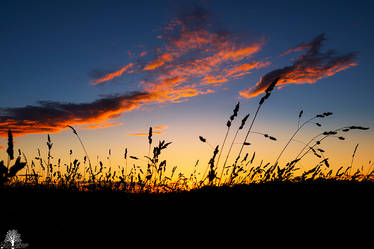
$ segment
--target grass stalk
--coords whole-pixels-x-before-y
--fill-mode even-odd
[[[276,159],[274,164],[277,164],[279,160],[285,151],[286,149],[293,139],[304,126],[309,123],[316,118],[316,117],[317,116],[313,117],[306,121],[301,125],[298,124],[298,128],[296,130],[292,135],[286,144],[281,151],[277,157],[277,159]]]
[[[350,165],[349,176],[351,172],[351,171],[353,167],[353,164],[356,152],[359,145],[360,144],[356,144],[356,145],[353,152]]]
[[[94,182],[95,179],[95,176],[92,170],[92,167],[90,159],[86,149],[80,137],[77,132],[72,126],[68,125],[67,126],[72,129],[73,132],[77,137],[84,151],[86,156],[89,163],[89,171],[90,169],[91,178]]]
[[[242,151],[244,147],[247,142],[247,140],[252,128],[257,116],[260,109],[262,105],[262,103],[260,103],[255,113],[254,118],[253,118],[251,123],[249,127],[246,135],[239,151],[237,158],[238,159],[240,158]],[[236,165],[234,165],[233,170],[232,170],[230,178],[231,178],[236,168]]]
[[[216,168],[218,168],[218,163],[219,165],[220,158],[222,154],[224,146],[230,130],[233,120],[237,117],[240,105],[240,102],[238,102],[235,107],[233,111],[233,113],[230,117],[226,124],[227,128],[227,131],[222,144],[221,147],[220,153],[219,153],[216,165]]]

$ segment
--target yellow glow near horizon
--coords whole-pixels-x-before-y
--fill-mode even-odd
[[[161,153],[160,161],[167,160],[166,176],[170,176],[173,167],[177,165],[177,172],[175,176],[182,172],[187,179],[194,170],[194,166],[198,160],[197,172],[200,178],[206,170],[210,159],[213,153],[213,149],[209,144],[213,146],[221,145],[226,130],[226,126],[216,127],[202,123],[199,127],[189,128],[189,132],[180,132],[188,128],[169,126],[165,134],[154,134],[152,147],[157,146],[159,140],[172,141],[171,145]],[[109,136],[111,127],[104,131],[96,132],[94,137],[84,130],[79,131],[86,146],[93,166],[97,166],[101,160],[107,171],[110,168],[118,171],[126,165],[124,158],[124,149],[128,147],[128,156],[135,156],[140,159],[136,160],[127,157],[127,174],[134,164],[145,172],[147,167],[147,159],[143,156],[148,156],[149,144],[146,136],[131,137],[121,136]],[[351,172],[354,172],[359,169],[369,170],[372,153],[372,144],[373,138],[371,133],[352,132],[346,135],[346,140],[341,141],[333,137],[325,140],[319,147],[324,149],[323,157],[328,158],[332,169],[335,171],[342,166],[346,167],[350,166],[353,150],[356,144],[359,144]],[[277,126],[269,134],[276,137],[278,141],[272,141],[259,134],[250,134],[248,141],[252,145],[246,146],[242,154],[242,159],[247,152],[249,161],[255,151],[256,154],[252,166],[274,162],[278,154],[292,133],[288,127]],[[61,165],[68,164],[77,158],[83,165],[84,152],[75,135],[67,130],[61,133],[51,135],[53,144],[51,164],[56,165],[58,159],[61,159]],[[47,159],[47,135],[31,135],[15,138],[15,156],[19,147],[25,155],[30,165],[32,159],[39,169],[39,163],[35,159],[40,148],[42,158]],[[288,162],[294,159],[304,145],[299,140],[307,140],[315,135],[314,131],[306,130],[290,144],[279,162],[283,166]],[[310,153],[298,163],[299,173],[317,165],[324,158],[318,158]],[[218,175],[220,175],[236,127],[232,128],[222,153],[217,170]],[[245,129],[239,135],[232,149],[227,165],[231,165],[235,160],[245,133]],[[6,139],[4,138],[1,143],[5,148],[0,150],[0,158],[6,161]],[[209,143],[202,143],[198,138],[199,134],[206,137]],[[259,122],[257,127],[266,128],[264,123]],[[70,149],[73,153],[69,154]]]

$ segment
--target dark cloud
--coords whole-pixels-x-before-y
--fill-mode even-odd
[[[18,107],[0,108],[0,136],[6,136],[10,127],[15,135],[22,135],[34,133],[58,132],[63,129],[68,125],[94,124],[101,123],[119,116],[124,112],[137,108],[143,104],[153,101],[155,97],[148,93],[140,91],[118,95],[106,96],[89,103],[64,103],[53,101],[40,101],[35,105],[28,105],[24,107]]]
[[[299,56],[291,66],[287,66],[280,69],[274,70],[262,76],[259,82],[257,82],[256,86],[240,92],[241,96],[248,98],[254,97],[264,92],[267,87],[277,78],[281,77],[276,86],[280,86],[288,84],[300,84],[313,83],[320,79],[334,75],[338,72],[357,65],[356,61],[358,53],[354,52],[341,55],[332,50],[328,50],[322,53],[321,48],[325,39],[326,41],[325,34],[321,34],[315,38],[310,42],[306,44],[303,43],[282,53],[283,56],[289,53],[306,50],[305,54]]]

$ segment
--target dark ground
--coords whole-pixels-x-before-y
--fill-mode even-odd
[[[21,235],[24,242],[29,244],[28,248],[126,248],[134,246],[140,248],[151,247],[209,247],[227,245],[231,248],[236,248],[236,242],[251,240],[273,243],[272,237],[281,234],[280,239],[285,241],[305,238],[306,242],[314,238],[325,238],[335,232],[355,231],[359,224],[373,224],[373,203],[374,183],[341,182],[291,183],[270,183],[245,186],[239,185],[232,187],[208,187],[188,192],[161,194],[129,194],[110,191],[88,192],[70,192],[70,191],[21,188],[17,189],[1,189],[0,194],[1,199],[0,243],[9,229],[17,229]]]

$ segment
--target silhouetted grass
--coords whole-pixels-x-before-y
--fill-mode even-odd
[[[355,130],[366,130],[370,128],[358,126],[345,126],[334,130],[321,132],[307,142],[295,158],[284,165],[279,165],[279,160],[291,142],[296,141],[295,136],[308,124],[314,124],[321,128],[321,123],[315,121],[332,115],[331,111],[316,115],[300,124],[303,112],[299,112],[297,129],[291,136],[279,153],[274,163],[263,160],[256,164],[254,160],[256,153],[253,149],[252,157],[248,152],[241,158],[244,147],[251,144],[248,139],[250,133],[264,136],[264,138],[276,142],[275,137],[263,132],[253,131],[255,121],[261,107],[269,97],[279,79],[275,79],[265,92],[252,119],[243,142],[234,161],[229,163],[231,153],[239,132],[243,129],[250,114],[245,115],[235,133],[226,156],[223,153],[223,149],[229,136],[229,132],[239,112],[239,102],[235,107],[232,114],[226,124],[227,129],[220,147],[211,145],[205,137],[199,136],[200,141],[209,145],[213,151],[213,155],[205,167],[203,174],[199,176],[200,166],[198,160],[194,166],[192,174],[187,178],[183,172],[178,172],[176,166],[172,168],[171,173],[167,174],[167,160],[162,158],[162,152],[167,149],[171,142],[159,141],[158,145],[152,147],[152,127],[149,128],[148,139],[148,155],[142,156],[128,154],[128,148],[124,148],[124,166],[111,167],[111,149],[108,154],[108,165],[101,161],[92,162],[80,136],[74,127],[67,125],[77,137],[84,151],[84,160],[74,159],[72,149],[69,153],[70,162],[63,162],[59,159],[52,157],[53,142],[49,134],[46,143],[48,152],[47,159],[43,158],[38,147],[38,155],[30,162],[19,149],[19,154],[13,165],[9,167],[14,158],[13,137],[10,129],[8,133],[7,164],[5,167],[3,160],[0,163],[0,184],[2,191],[8,190],[33,189],[45,191],[92,192],[105,191],[127,194],[157,194],[166,193],[172,194],[198,191],[206,187],[215,188],[229,188],[239,185],[252,187],[258,184],[307,184],[320,182],[347,183],[371,183],[374,179],[373,163],[369,162],[366,168],[362,167],[351,173],[351,171],[358,145],[354,149],[350,165],[335,170],[331,167],[329,159],[324,156],[325,150],[319,147],[326,138],[346,139],[340,134]],[[319,163],[310,169],[302,171],[297,165],[310,153],[319,159]],[[226,157],[219,175],[218,171],[221,155]],[[24,168],[24,174],[18,174]]]
[[[309,224],[307,220],[315,220],[323,216],[322,222],[339,219],[346,220],[357,214],[368,214],[371,206],[371,196],[374,189],[374,162],[351,172],[358,146],[354,148],[349,165],[335,169],[325,155],[325,149],[320,148],[321,143],[328,138],[343,140],[342,134],[354,130],[367,130],[364,126],[346,126],[330,131],[322,131],[305,143],[297,157],[284,165],[263,160],[257,156],[253,148],[251,153],[247,152],[242,158],[238,157],[231,163],[229,159],[239,132],[244,129],[249,113],[242,120],[233,137],[227,155],[217,144],[214,148],[204,136],[196,136],[202,143],[206,143],[211,151],[211,157],[207,165],[203,165],[197,160],[189,177],[173,166],[169,174],[167,160],[163,158],[163,152],[172,146],[171,142],[161,141],[153,144],[150,130],[148,140],[148,156],[133,155],[131,149],[125,148],[123,156],[123,166],[111,167],[111,150],[109,150],[107,163],[99,160],[91,161],[81,139],[75,129],[71,127],[74,134],[78,137],[85,152],[82,160],[76,158],[72,150],[69,151],[69,162],[64,162],[52,155],[53,143],[51,136],[46,137],[47,157],[43,158],[39,148],[36,157],[29,161],[19,149],[18,156],[14,155],[12,135],[9,130],[8,147],[7,151],[9,168],[4,165],[4,161],[0,161],[0,195],[2,203],[0,210],[1,227],[19,229],[26,242],[35,248],[48,248],[57,243],[61,247],[70,248],[72,243],[77,248],[97,248],[99,240],[107,248],[109,243],[123,246],[123,241],[141,242],[154,233],[153,243],[167,234],[178,233],[180,226],[198,224],[188,233],[188,241],[192,230],[196,234],[206,234],[206,227],[233,228],[252,227],[258,231],[258,224],[266,224],[261,233],[271,224],[271,228],[276,224]],[[311,169],[303,170],[297,166],[310,153],[320,161]],[[277,142],[276,138],[265,132],[252,131],[254,117],[242,147],[249,146],[248,133],[259,135],[273,142]],[[216,159],[218,155],[225,156],[222,172],[218,173],[219,163]],[[294,134],[279,154],[294,140]],[[227,128],[222,148],[229,137]],[[302,124],[295,133],[300,134]],[[90,236],[81,236],[82,231]],[[226,237],[228,229],[223,229]]]
[[[330,167],[329,159],[324,157],[324,150],[318,147],[325,138],[332,137],[337,137],[338,132],[347,132],[351,130],[366,130],[367,128],[356,126],[349,126],[330,131],[320,133],[307,143],[296,158],[282,167],[277,161],[273,164],[262,161],[258,164],[254,164],[255,153],[249,158],[248,153],[238,162],[238,158],[230,165],[225,165],[233,144],[232,142],[223,166],[223,170],[232,168],[231,174],[217,176],[217,166],[215,159],[219,152],[219,145],[214,148],[213,155],[208,164],[208,173],[203,175],[199,181],[197,173],[198,160],[194,167],[194,171],[188,179],[183,173],[176,174],[177,167],[173,168],[170,175],[166,174],[167,161],[161,159],[162,151],[166,149],[172,142],[159,141],[158,146],[153,147],[153,157],[145,156],[146,160],[142,160],[136,156],[128,156],[128,148],[124,150],[125,167],[118,166],[118,170],[112,167],[105,167],[101,160],[91,170],[91,164],[86,165],[87,154],[82,162],[77,159],[71,160],[63,165],[60,158],[53,163],[51,152],[53,144],[49,135],[47,137],[47,143],[48,153],[47,160],[43,159],[39,150],[36,159],[39,163],[39,170],[32,159],[31,165],[24,156],[25,162],[21,162],[21,151],[13,166],[8,169],[1,160],[0,164],[2,189],[26,189],[76,191],[94,192],[99,191],[113,191],[131,194],[148,193],[166,193],[173,192],[177,193],[200,189],[206,186],[221,186],[230,187],[240,184],[248,185],[268,183],[287,183],[300,184],[320,181],[354,183],[363,182],[373,182],[374,175],[373,163],[369,162],[368,169],[361,167],[351,174],[351,170],[358,145],[355,147],[350,165],[334,170]],[[310,151],[321,160],[316,166],[308,170],[302,171],[296,166]],[[127,165],[128,157],[135,162],[128,173]],[[12,155],[12,137],[10,131],[8,152]],[[244,126],[247,115],[243,120],[234,137],[234,142],[238,132]],[[16,174],[25,167],[25,174],[21,175]],[[138,165],[139,163],[146,164],[146,170]],[[273,137],[266,134],[260,133],[266,138]],[[207,142],[205,138],[200,136],[201,142]],[[84,172],[90,173],[88,177],[84,177]],[[71,149],[69,155],[73,155]],[[343,138],[338,136],[339,141]],[[9,162],[11,157],[9,154]]]

